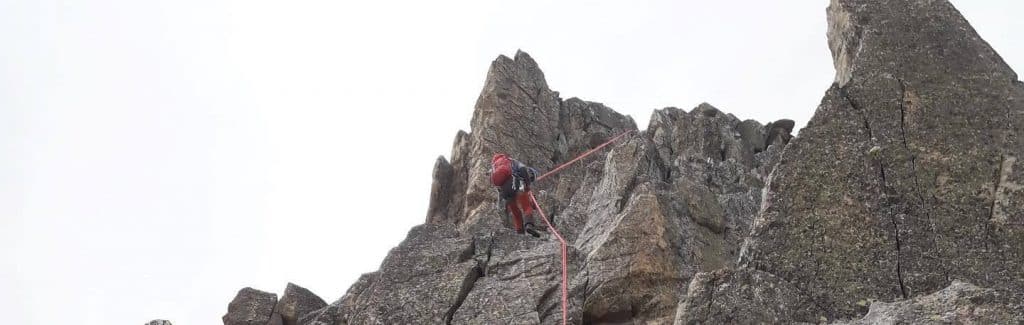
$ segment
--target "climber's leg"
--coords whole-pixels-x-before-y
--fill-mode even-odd
[[[513,227],[516,233],[523,234],[523,225],[522,212],[517,206],[515,200],[509,200],[506,204],[506,209],[512,217],[512,221]]]

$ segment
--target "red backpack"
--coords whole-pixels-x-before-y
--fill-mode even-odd
[[[501,186],[505,184],[512,175],[511,165],[511,160],[504,154],[495,154],[492,159],[492,166],[491,181],[494,186]]]

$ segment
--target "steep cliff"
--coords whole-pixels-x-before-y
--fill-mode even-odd
[[[569,242],[570,319],[575,322],[670,321],[693,273],[732,265],[760,203],[763,183],[789,137],[793,122],[781,121],[773,129],[751,120],[742,121],[705,103],[688,112],[674,108],[656,111],[646,131],[631,134],[612,147],[535,184],[539,202]],[[551,235],[538,239],[517,235],[506,227],[503,213],[497,209],[495,191],[489,182],[490,158],[495,152],[503,152],[546,171],[625,131],[637,130],[634,121],[602,105],[573,98],[564,100],[547,88],[543,73],[529,55],[520,51],[512,58],[501,56],[492,65],[474,113],[471,132],[458,132],[449,163],[443,156],[436,163],[427,224],[417,227],[385,260],[379,272],[368,275],[341,300],[321,312],[336,323],[496,323],[500,322],[551,323],[560,321],[560,247]]]
[[[506,224],[489,179],[491,155],[504,152],[545,172],[626,131],[634,131],[615,144],[533,185],[540,205],[568,242],[568,317],[571,323],[633,323],[924,322],[1024,322],[1024,169],[1017,160],[1024,155],[1024,85],[947,0],[833,0],[828,8],[828,42],[836,66],[836,79],[805,129],[793,138],[794,121],[780,120],[766,124],[737,118],[705,103],[687,111],[671,107],[654,111],[646,130],[639,130],[634,121],[599,103],[562,98],[548,86],[538,64],[526,53],[498,57],[492,64],[474,110],[470,132],[458,131],[450,156],[437,158],[425,223],[412,229],[405,240],[388,254],[378,271],[363,275],[340,300],[326,306],[317,298],[290,299],[313,307],[274,307],[276,297],[243,290],[230,307],[224,324],[248,324],[257,311],[265,321],[304,324],[560,324],[561,249],[550,233],[538,238],[516,235]]]
[[[760,321],[809,321],[855,317],[868,311],[869,301],[896,301],[929,294],[960,280],[1020,296],[1024,286],[1024,187],[1020,186],[1024,173],[1017,160],[1024,152],[1020,136],[1024,129],[1024,88],[1013,72],[948,1],[889,0],[885,1],[833,0],[828,8],[829,40],[836,68],[836,79],[805,129],[789,144],[769,182],[766,198],[741,255],[739,276],[725,277],[707,276],[692,284],[690,301],[680,309],[679,321],[713,322],[730,321],[731,308],[756,306],[780,312],[780,318],[754,318]],[[792,297],[782,303],[735,292],[746,286],[763,287],[763,283],[749,279],[768,275]],[[698,294],[707,290],[722,298],[696,314],[685,306],[706,304]]]

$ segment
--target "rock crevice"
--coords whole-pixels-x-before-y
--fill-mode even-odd
[[[276,318],[304,325],[403,323],[490,324],[555,324],[561,321],[561,247],[548,232],[538,239],[512,233],[488,179],[491,155],[500,151],[546,172],[625,131],[636,132],[533,186],[538,201],[568,241],[568,319],[573,323],[821,323],[833,321],[858,323],[950,321],[1011,323],[1024,321],[1019,302],[1024,283],[1024,171],[1016,162],[1024,153],[1024,84],[947,0],[830,0],[827,37],[837,74],[807,126],[794,138],[794,121],[782,119],[766,124],[738,118],[704,102],[688,111],[672,107],[655,110],[646,129],[602,104],[576,98],[562,99],[547,83],[537,63],[525,51],[493,60],[475,107],[469,132],[458,131],[449,156],[436,159],[427,216],[384,260],[378,271],[364,275],[337,302],[275,312],[276,295],[246,291],[231,303],[225,324],[263,324]]]

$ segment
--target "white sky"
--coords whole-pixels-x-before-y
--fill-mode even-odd
[[[552,88],[564,96],[601,102],[635,118],[643,129],[653,109],[670,106],[689,109],[704,100],[738,116],[767,122],[784,116],[805,124],[834,76],[825,36],[825,1],[538,1],[441,3],[437,1],[160,1],[114,0],[82,1],[0,0],[0,312],[8,324],[140,324],[158,317],[180,324],[218,324],[235,292],[245,285],[280,293],[288,280],[309,288],[329,302],[339,298],[358,274],[375,270],[388,250],[425,216],[434,159],[448,154],[457,129],[468,129],[472,109],[491,60],[522,47],[540,63]],[[1012,66],[1024,65],[1023,1],[955,1],[980,32]]]

